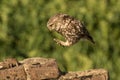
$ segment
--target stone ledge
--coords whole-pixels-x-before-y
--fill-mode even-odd
[[[83,71],[74,72],[70,72],[63,74],[61,73],[64,73],[60,71],[57,64],[56,60],[51,58],[43,58],[37,57],[35,58],[31,58],[25,59],[22,61],[18,61],[15,59],[7,59],[2,62],[0,62],[0,80],[107,80],[109,79],[108,72],[106,70],[102,69],[94,69]]]

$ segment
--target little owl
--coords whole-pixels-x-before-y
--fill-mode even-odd
[[[93,44],[94,42],[94,41],[92,37],[90,35],[84,24],[80,21],[66,14],[56,14],[55,16],[51,17],[47,23],[47,26],[50,31],[53,30],[57,32],[63,36],[64,38],[65,36],[65,41],[62,41],[58,39],[54,39],[55,42],[57,42],[57,44],[64,46],[70,46],[74,44],[80,40],[82,38],[90,40]]]

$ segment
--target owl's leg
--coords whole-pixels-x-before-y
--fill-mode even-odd
[[[55,42],[60,45],[65,46],[69,46],[73,44],[67,40],[65,42],[58,39],[54,39]]]

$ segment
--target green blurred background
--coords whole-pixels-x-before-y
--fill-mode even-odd
[[[16,59],[20,60],[31,57],[36,57],[55,58],[57,61],[59,66],[62,71],[81,71],[90,69],[95,68],[103,68],[108,70],[109,71],[111,80],[119,80],[120,78],[120,0],[0,0],[0,61],[1,61],[6,58],[11,57],[18,58]],[[82,40],[80,41],[76,44],[70,47],[62,47],[58,45],[53,41],[53,37],[57,37],[60,38],[61,36],[55,33],[50,33],[46,26],[46,24],[48,20],[51,16],[55,15],[57,13],[66,13],[77,18],[78,19],[84,21],[88,30],[93,37],[96,43],[95,45],[91,44],[90,42],[86,40]]]

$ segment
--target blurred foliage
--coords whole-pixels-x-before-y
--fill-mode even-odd
[[[108,70],[110,74],[111,80],[119,80],[120,78],[120,24],[120,0],[8,0],[0,0],[0,60],[2,60],[8,57],[14,57],[20,60],[25,58],[32,57],[44,57],[55,58],[58,62],[60,67],[63,71],[72,70],[72,71],[85,70],[93,68],[104,68]],[[96,43],[95,45],[91,44],[90,42],[86,40],[82,40],[80,41],[76,44],[70,47],[62,47],[58,45],[53,41],[53,37],[60,37],[60,35],[52,33],[50,33],[46,26],[48,19],[56,13],[66,13],[77,18],[77,19],[81,20],[85,23],[87,28],[93,37]]]

